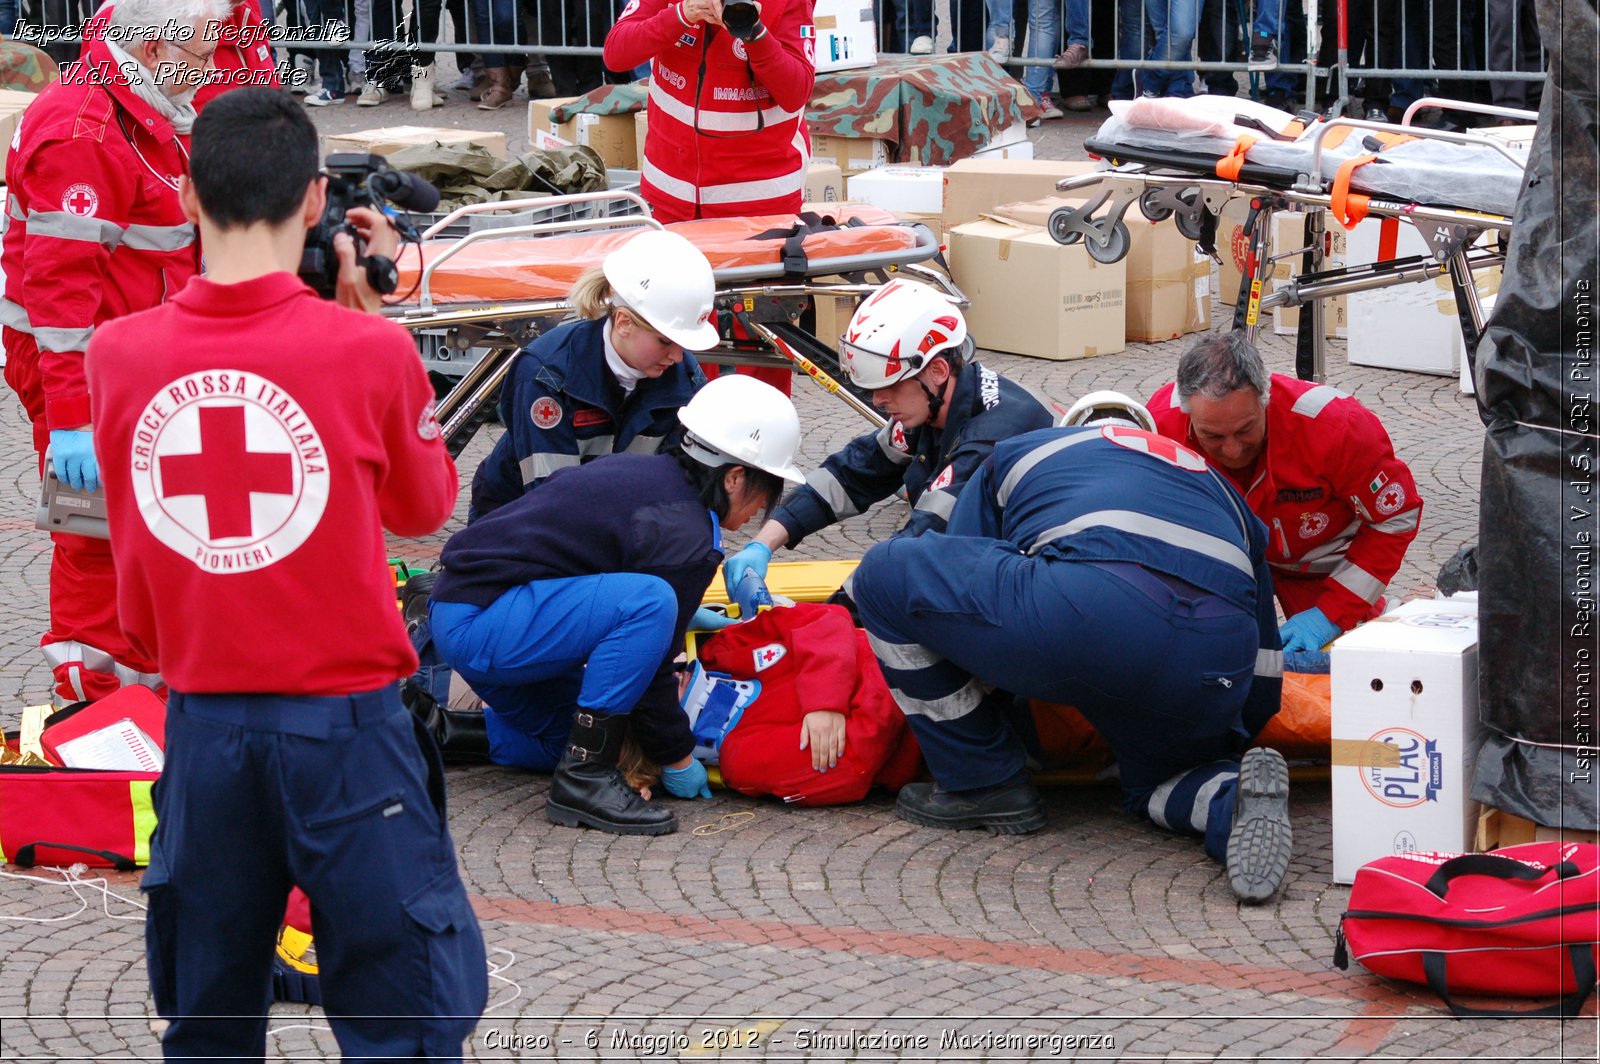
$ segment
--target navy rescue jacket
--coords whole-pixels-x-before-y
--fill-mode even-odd
[[[1176,578],[1219,597],[1257,618],[1259,641],[1254,675],[1236,678],[1252,682],[1241,716],[1252,737],[1280,707],[1282,659],[1271,572],[1266,560],[1268,530],[1226,478],[1186,445],[1126,425],[1089,426],[1029,433],[999,444],[959,499],[948,522],[947,534],[983,537],[1007,542],[1023,553],[1083,562],[1128,562]]]
[[[723,560],[721,532],[716,519],[700,500],[697,488],[673,455],[619,455],[580,468],[559,470],[540,490],[525,494],[451,536],[441,554],[441,570],[432,593],[433,600],[489,606],[510,589],[537,581],[625,572],[657,576],[670,585],[678,601],[678,616],[669,650],[636,707],[613,707],[612,712],[631,712],[636,736],[647,757],[668,764],[690,753],[696,741],[679,703],[671,659],[683,648],[686,628]]]
[[[959,374],[943,430],[929,425],[907,431],[897,421],[856,438],[809,475],[805,484],[790,492],[772,516],[789,532],[788,547],[793,548],[805,537],[847,517],[858,514],[904,487],[913,510],[899,534],[915,536],[929,530],[942,532],[958,494],[1000,440],[1054,424],[1053,413],[1043,400],[1022,386],[976,362],[969,362]]]
[[[518,355],[500,395],[499,413],[506,430],[477,470],[472,481],[469,523],[538,486],[557,469],[571,467],[611,453],[654,454],[678,433],[677,411],[706,381],[694,356],[686,351],[682,362],[660,377],[640,380],[631,395],[624,392],[605,363],[603,319],[569,322],[542,335]]]

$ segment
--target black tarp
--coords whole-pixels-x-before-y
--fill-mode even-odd
[[[1514,219],[1504,280],[1476,356],[1475,380],[1486,423],[1478,559],[1480,574],[1480,715],[1488,730],[1476,770],[1473,797],[1543,825],[1600,830],[1600,766],[1596,766],[1596,713],[1600,706],[1600,500],[1594,489],[1600,452],[1600,363],[1595,354],[1596,325],[1600,322],[1600,221],[1597,217],[1597,47],[1600,31],[1594,4],[1585,0],[1538,0],[1539,31],[1551,65],[1527,174]]]

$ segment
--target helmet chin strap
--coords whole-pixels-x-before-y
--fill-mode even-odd
[[[924,393],[928,401],[929,412],[928,419],[931,424],[936,419],[944,403],[942,395],[932,390],[919,377],[917,379],[919,386]]]

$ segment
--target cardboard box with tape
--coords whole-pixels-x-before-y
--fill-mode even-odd
[[[1124,218],[1132,240],[1126,259],[1126,340],[1153,343],[1211,329],[1211,260],[1180,234],[1172,220],[1154,224],[1133,210]],[[1086,201],[1059,195],[1027,202],[1001,205],[994,210],[995,216],[1044,228],[1053,210],[1078,206]]]
[[[837,137],[813,132],[810,136],[813,161],[828,162],[838,165],[846,177],[887,164],[890,156],[888,142],[882,139],[867,137]]]
[[[1081,247],[1060,245],[1040,228],[1002,220],[982,219],[947,229],[952,279],[972,299],[965,318],[978,347],[1050,359],[1073,359],[1122,351],[1125,345],[1125,263],[1096,264]]]
[[[943,216],[946,229],[980,218],[1002,204],[1034,200],[1054,194],[1058,180],[1100,169],[1102,164],[1088,160],[1070,161],[974,157],[960,160],[944,169]]]
[[[535,148],[585,145],[595,149],[608,167],[639,170],[639,129],[634,113],[611,115],[578,114],[565,123],[555,124],[551,117],[552,111],[577,97],[532,100],[529,105],[529,139]]]
[[[1350,884],[1358,867],[1381,856],[1410,851],[1464,852],[1473,845],[1479,805],[1470,798],[1473,770],[1483,729],[1478,717],[1478,635],[1476,598],[1412,601],[1341,636],[1331,647],[1331,692],[1333,881]]]
[[[505,133],[419,126],[395,126],[327,136],[324,142],[325,153],[345,152],[368,153],[387,156],[403,148],[436,143],[452,146],[480,146],[493,155],[502,158],[506,156],[507,139]]]

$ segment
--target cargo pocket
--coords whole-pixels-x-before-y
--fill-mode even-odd
[[[426,963],[425,985],[419,987],[418,1014],[437,1017],[438,1036],[446,1046],[453,1037],[455,1048],[447,1050],[430,1049],[430,1053],[459,1053],[461,1040],[470,1033],[487,1002],[487,972],[485,952],[480,930],[456,871],[452,866],[402,902],[411,931],[421,945],[421,957]]]
[[[177,924],[175,906],[165,861],[153,848],[150,864],[141,880],[140,889],[146,900],[146,958],[147,972],[157,1013],[161,1017],[169,1019],[180,1014],[176,997],[175,958]]]

